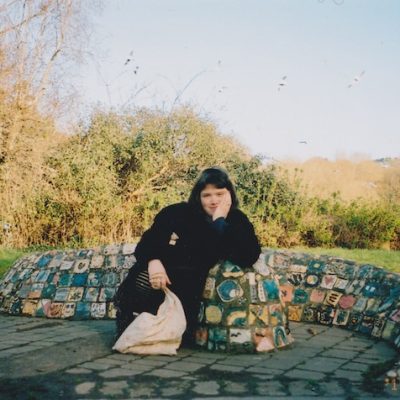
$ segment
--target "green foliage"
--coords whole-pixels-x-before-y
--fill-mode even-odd
[[[334,220],[332,228],[335,245],[342,247],[357,248],[378,248],[386,242],[390,241],[394,237],[395,231],[400,223],[399,215],[392,210],[384,207],[380,204],[372,205],[360,202],[353,202],[346,206],[340,205],[334,215]]]
[[[0,221],[11,222],[12,230],[6,238],[0,230],[0,244],[22,247],[37,245],[64,246],[84,246],[115,242],[133,242],[150,225],[156,213],[167,204],[186,200],[199,172],[209,166],[218,165],[226,168],[235,182],[242,208],[250,218],[263,245],[286,247],[301,245],[331,247],[338,246],[352,248],[377,248],[390,243],[394,246],[400,243],[400,208],[393,203],[385,202],[370,204],[360,201],[347,204],[337,195],[327,200],[306,197],[299,181],[291,182],[284,170],[274,165],[264,166],[261,157],[250,155],[246,149],[231,138],[218,133],[214,124],[186,107],[169,114],[156,110],[142,109],[123,113],[95,111],[86,126],[74,135],[60,139],[59,135],[52,135],[51,145],[35,148],[35,160],[30,159],[26,149],[20,154],[26,163],[5,164],[0,171],[0,183],[4,189],[0,194],[1,201],[5,204],[0,213]],[[14,173],[18,180],[10,178],[11,165]]]

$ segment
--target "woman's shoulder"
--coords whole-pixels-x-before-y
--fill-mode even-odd
[[[240,222],[249,221],[249,220],[246,214],[241,210],[237,208],[236,208],[232,210],[231,210],[229,214],[228,218],[233,221]]]
[[[176,216],[180,215],[184,215],[188,213],[189,211],[189,207],[188,203],[184,202],[179,202],[181,203],[175,203],[167,206],[162,209],[161,210],[158,215]]]

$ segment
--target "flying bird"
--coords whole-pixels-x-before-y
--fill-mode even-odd
[[[278,84],[278,91],[285,86],[287,86],[287,76],[283,76],[281,79],[281,80]]]
[[[354,77],[352,82],[349,85],[348,83],[348,88],[350,88],[354,86],[359,83],[361,79],[365,73],[364,69],[359,75]]]

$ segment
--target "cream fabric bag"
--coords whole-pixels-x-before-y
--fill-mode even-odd
[[[176,295],[168,289],[165,289],[165,301],[160,305],[156,316],[150,313],[144,312],[138,315],[122,334],[112,348],[122,353],[174,355],[176,354],[181,342],[182,336],[186,328],[186,320],[182,304]]]

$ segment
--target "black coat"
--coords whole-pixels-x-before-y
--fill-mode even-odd
[[[187,203],[178,203],[162,209],[156,217],[151,227],[144,233],[135,250],[137,262],[119,288],[113,302],[117,309],[117,327],[120,334],[133,319],[132,312],[139,313],[145,311],[155,314],[164,297],[163,292],[151,289],[147,270],[149,261],[155,259],[161,260],[172,283],[170,288],[180,299],[184,308],[188,324],[188,331],[195,329],[200,298],[209,269],[215,265],[219,260],[228,260],[244,268],[252,266],[258,258],[261,251],[254,229],[244,213],[237,209],[231,210],[226,219],[220,218],[214,221],[203,212],[196,211]]]
[[[244,268],[252,266],[258,258],[261,250],[252,225],[244,213],[237,209],[231,210],[225,221],[213,221],[202,212],[195,210],[187,203],[182,202],[164,208],[156,217],[152,226],[143,235],[136,248],[135,255],[140,264],[146,265],[151,259],[160,259],[166,269],[167,273],[182,269],[189,269],[202,275],[206,274],[213,265],[220,260],[228,260]]]

